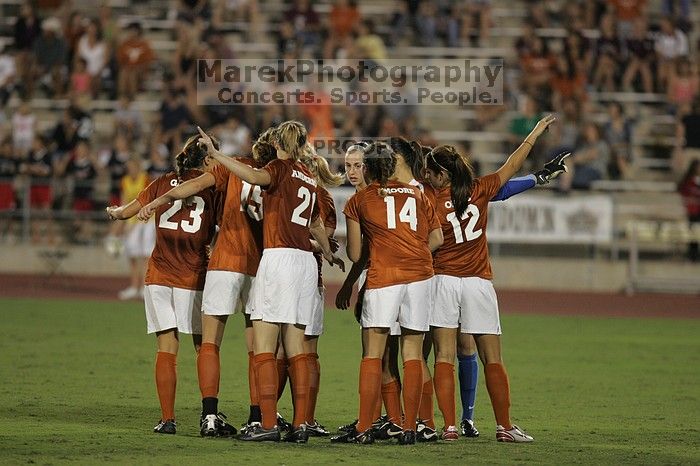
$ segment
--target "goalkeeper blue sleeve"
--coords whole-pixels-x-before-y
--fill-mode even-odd
[[[505,183],[494,197],[489,201],[502,201],[528,190],[532,188],[536,185],[536,180],[535,175],[531,174],[523,177],[512,178]]]

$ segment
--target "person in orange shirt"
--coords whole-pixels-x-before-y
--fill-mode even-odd
[[[427,157],[426,177],[434,189],[435,203],[445,242],[434,254],[435,286],[435,300],[431,323],[435,330],[436,358],[435,368],[438,391],[438,403],[442,408],[452,404],[452,412],[446,428],[456,433],[454,422],[454,366],[456,329],[461,326],[461,334],[473,334],[484,368],[487,388],[497,422],[496,439],[502,442],[530,442],[534,439],[510,422],[510,393],[508,377],[502,361],[500,338],[501,330],[496,295],[491,282],[492,274],[489,260],[486,233],[488,203],[521,167],[537,139],[556,119],[551,115],[543,118],[497,172],[480,178],[475,178],[468,159],[461,155],[451,146],[439,146],[431,150]]]
[[[347,254],[352,261],[359,261],[362,255],[362,236],[367,238],[370,262],[361,320],[363,328],[369,328],[367,347],[360,366],[360,412],[358,424],[344,435],[336,437],[335,441],[373,444],[374,438],[371,431],[372,417],[381,389],[381,358],[384,353],[389,329],[397,320],[401,327],[402,353],[404,364],[403,396],[405,416],[400,444],[413,444],[416,440],[415,426],[421,397],[423,373],[422,346],[424,333],[429,329],[430,309],[432,305],[432,252],[443,243],[442,231],[432,206],[417,187],[398,181],[396,173],[398,155],[385,143],[373,143],[365,152],[365,164],[369,178],[373,181],[367,188],[355,194],[345,207],[348,239]]]
[[[220,378],[220,366],[219,351],[228,317],[247,305],[252,284],[256,275],[262,253],[262,199],[260,189],[241,180],[220,163],[212,166],[210,171],[174,188],[143,208],[138,217],[147,218],[162,204],[180,199],[185,199],[202,190],[212,188],[225,197],[219,231],[210,259],[203,293],[202,316],[203,338],[202,347],[197,360],[199,382],[202,399],[202,414],[199,433],[204,436],[230,436],[236,433],[235,429],[226,422],[225,416],[218,412],[218,398]],[[276,157],[276,151],[269,142],[270,133],[266,131],[253,146],[254,159],[239,158],[240,162],[250,166],[263,166]],[[251,400],[248,424],[260,421],[260,411],[255,377],[250,377],[251,382],[249,387]],[[254,373],[252,361],[252,330],[246,330],[246,337],[249,353],[249,376]],[[252,326],[246,314],[247,327]]]
[[[118,66],[118,87],[120,95],[132,98],[137,94],[139,87],[139,83],[143,82],[146,78],[146,73],[150,64],[154,59],[155,55],[148,41],[143,36],[142,26],[136,22],[131,24],[127,28],[127,38],[119,45],[116,55]]]
[[[170,204],[164,204],[155,209],[157,224],[155,247],[150,257],[146,274],[144,295],[148,333],[156,333],[158,349],[155,366],[156,385],[161,407],[161,420],[154,429],[155,433],[176,434],[176,428],[174,408],[176,387],[176,358],[179,346],[179,333],[192,334],[196,352],[201,348],[201,321],[200,312],[207,262],[206,248],[211,242],[216,228],[215,192],[207,188],[192,195],[189,204],[178,200]],[[207,149],[197,143],[197,138],[190,138],[176,158],[176,171],[168,173],[156,179],[133,200],[126,205],[108,207],[106,211],[111,220],[126,220],[137,214],[141,208],[182,182],[196,178],[208,164]]]
[[[200,129],[202,143],[206,144],[213,157],[242,180],[262,188],[265,213],[263,220],[263,254],[252,290],[250,316],[253,322],[253,336],[255,372],[260,401],[262,424],[247,430],[239,438],[245,441],[279,441],[280,435],[277,425],[277,409],[278,375],[275,355],[280,335],[289,363],[289,372],[292,383],[294,410],[293,429],[285,437],[286,442],[307,443],[309,434],[305,425],[308,406],[309,379],[307,359],[311,356],[304,351],[305,327],[311,324],[317,292],[317,266],[313,257],[310,235],[316,240],[328,262],[344,269],[344,263],[332,253],[316,200],[318,196],[317,183],[313,176],[300,161],[307,143],[307,129],[298,121],[285,121],[274,132],[274,145],[277,151],[277,158],[259,170],[227,156],[215,149],[209,136]]]

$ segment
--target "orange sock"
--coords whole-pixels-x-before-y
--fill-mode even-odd
[[[298,427],[305,422],[309,398],[309,384],[310,380],[308,366],[309,354],[300,354],[288,359],[289,365],[289,373],[292,390],[292,394],[294,402],[294,415],[292,424],[294,428]]]
[[[360,409],[359,420],[357,427],[357,432],[364,432],[371,427],[372,422],[377,418],[373,418],[375,407],[378,399],[381,400],[380,392],[381,387],[382,362],[381,358],[363,358],[361,362],[359,380]]]
[[[509,414],[510,402],[509,380],[505,368],[502,363],[487,363],[484,368],[486,385],[491,401],[497,424],[508,430],[512,427]]]
[[[439,408],[442,413],[446,427],[455,426],[456,418],[455,392],[454,365],[446,362],[436,362],[434,369],[434,387]]]
[[[404,376],[402,391],[405,417],[403,425],[404,430],[408,430],[415,431],[419,408],[421,407],[422,380],[423,376],[423,360],[409,360],[403,362]]]
[[[174,410],[177,378],[176,373],[176,354],[158,351],[155,364],[155,376],[157,391],[161,407],[161,420],[175,419]]]
[[[372,420],[376,420],[380,418],[382,414],[382,397],[381,396],[377,397],[376,402],[373,409]]]
[[[257,383],[255,369],[254,351],[248,351],[248,371],[249,383],[250,405],[253,406],[259,406],[259,395],[257,387]]]
[[[307,363],[309,374],[309,393],[307,407],[306,418],[305,420],[307,424],[314,423],[315,417],[315,411],[318,394],[320,386],[320,363],[317,353],[309,353],[307,359]]]
[[[433,388],[433,380],[430,379],[422,384],[420,407],[418,416],[429,428],[435,429],[434,417]]]
[[[382,385],[381,390],[383,400],[387,415],[390,421],[399,425],[401,424],[401,398],[400,400],[401,387],[398,380],[394,380],[390,382]]]
[[[277,400],[279,400],[284,392],[287,380],[288,374],[288,361],[285,357],[281,359],[276,359],[277,372],[278,376],[278,385]]]
[[[277,422],[277,386],[278,380],[276,359],[274,353],[261,353],[254,356],[255,367],[257,374],[257,384],[259,396],[259,401],[262,417],[262,424],[264,429],[270,429],[276,426]]]
[[[199,385],[202,398],[218,398],[220,374],[220,370],[219,347],[212,343],[203,343],[197,357],[197,366]]]

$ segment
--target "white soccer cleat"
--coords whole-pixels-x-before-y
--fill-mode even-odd
[[[513,425],[511,429],[507,430],[503,426],[497,425],[496,438],[498,442],[526,443],[533,442],[534,438],[523,431],[517,426]]]

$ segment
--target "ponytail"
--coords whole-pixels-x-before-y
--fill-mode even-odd
[[[302,158],[307,142],[307,132],[305,127],[301,122],[291,120],[284,122],[277,127],[275,131],[275,138],[277,143],[282,150],[289,154],[293,160],[298,161]]]
[[[453,146],[442,145],[434,148],[429,152],[426,160],[428,168],[436,173],[446,172],[450,179],[450,186],[452,202],[458,218],[462,216],[467,209],[475,177],[473,168],[469,160],[457,152]]]
[[[368,177],[371,181],[375,181],[380,184],[379,195],[384,198],[387,194],[386,187],[389,179],[395,172],[397,161],[396,155],[388,144],[380,142],[371,144],[365,151],[364,158],[364,163],[367,171]]]
[[[177,176],[178,182],[182,182],[182,177],[187,170],[201,168],[208,153],[206,145],[202,143],[198,142],[200,135],[194,135],[187,140],[181,152],[176,155],[175,160],[175,171]],[[219,140],[210,135],[215,149],[219,149],[220,145]]]
[[[252,151],[253,159],[255,160],[259,167],[263,167],[273,160],[277,158],[277,151],[273,144],[274,140],[274,129],[268,127],[258,138],[252,147]]]
[[[307,143],[304,157],[300,160],[311,172],[320,186],[325,187],[336,187],[342,184],[344,180],[343,174],[331,172],[330,168],[327,161],[324,157],[317,155],[312,145]]]
[[[402,156],[411,170],[414,179],[419,180],[423,179],[423,171],[425,167],[425,160],[420,144],[414,141],[409,141],[402,137],[393,137],[389,139],[389,144],[394,152]]]

